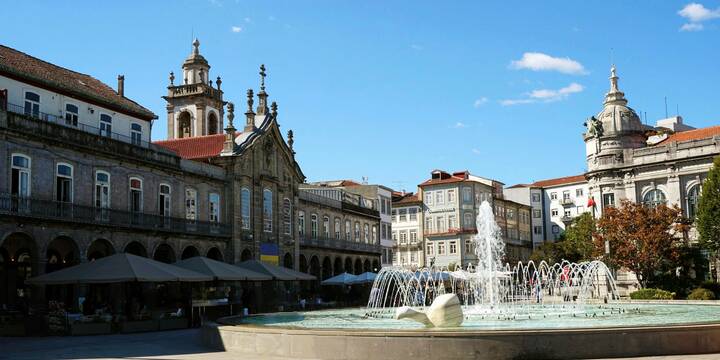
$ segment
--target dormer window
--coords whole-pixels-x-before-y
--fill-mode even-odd
[[[66,104],[65,111],[65,124],[69,126],[77,127],[78,125],[78,118],[79,110],[77,106],[72,104]]]
[[[33,92],[29,91],[25,93],[24,114],[28,116],[33,116],[31,117],[40,118],[39,114],[40,96]]]

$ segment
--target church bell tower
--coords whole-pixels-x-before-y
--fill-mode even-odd
[[[166,99],[168,139],[175,139],[210,135],[223,133],[223,123],[224,109],[223,93],[221,89],[222,80],[218,75],[213,88],[213,82],[210,78],[210,66],[207,60],[201,55],[199,49],[200,43],[196,38],[192,44],[192,52],[185,60],[182,66],[182,78],[176,82],[175,74],[171,72],[169,78],[168,94],[162,98]]]

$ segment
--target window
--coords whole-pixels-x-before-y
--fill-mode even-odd
[[[446,232],[447,230],[445,220],[446,219],[442,216],[441,216],[437,218],[437,224],[436,231],[439,232]]]
[[[608,193],[602,195],[602,204],[603,208],[612,207],[616,206],[615,205],[614,200],[614,193]]]
[[[434,248],[432,243],[428,243],[426,246],[426,254],[429,255],[433,255],[434,253]]]
[[[467,212],[467,213],[464,214],[464,227],[465,229],[469,229],[473,228],[474,224],[473,223],[473,218],[472,213]]]
[[[414,251],[410,253],[410,261],[411,263],[415,263],[417,260],[417,256],[416,251],[415,253]]]
[[[455,240],[449,242],[449,254],[457,254],[457,241],[453,241]]]
[[[470,239],[466,239],[465,242],[465,253],[469,255],[469,254],[473,254],[473,249],[472,242]]]
[[[355,226],[354,231],[355,239],[354,237],[355,242],[360,242],[361,238],[360,228],[360,224],[359,222],[355,222]]]
[[[250,221],[251,199],[251,194],[248,188],[243,187],[241,190],[241,213],[242,229],[250,229]]]
[[[509,238],[512,239],[518,239],[518,230],[514,228],[510,228],[509,230],[508,228]]]
[[[579,215],[583,213],[584,211],[584,207],[582,206],[577,206],[576,209],[576,213]]]
[[[400,231],[399,233],[400,243],[401,245],[405,245],[407,242],[408,232],[406,231]]]
[[[398,237],[397,232],[392,232],[392,239],[393,241],[397,241],[398,239]]]
[[[195,189],[190,188],[186,188],[185,195],[185,218],[189,220],[197,220],[197,193]]]
[[[686,201],[686,213],[688,218],[692,220],[696,217],[698,204],[701,192],[700,185],[693,185],[689,190],[687,194]]]
[[[426,191],[424,195],[425,203],[429,205],[433,205],[433,193],[429,191]]]
[[[29,197],[31,188],[30,186],[31,182],[31,168],[30,166],[31,162],[30,158],[23,155],[13,154],[12,157],[12,168],[11,191],[11,195],[17,197]]]
[[[292,204],[289,198],[284,198],[283,203],[283,211],[284,235],[292,235]]]
[[[558,234],[560,231],[560,229],[558,225],[553,225],[552,228],[552,233],[554,234]]]
[[[305,232],[305,215],[304,211],[298,211],[298,229],[300,238],[304,238]]]
[[[580,197],[583,196],[583,189],[579,188],[577,189],[576,190],[576,197]]]
[[[381,225],[381,237],[382,239],[386,239],[388,238],[388,234],[389,228],[388,230],[389,225],[384,223],[382,224]]]
[[[437,254],[440,255],[445,255],[445,242],[443,241],[439,241],[437,247]]]
[[[95,207],[99,209],[108,209],[110,206],[110,177],[109,173],[102,171],[97,171],[95,175]]]
[[[666,200],[665,194],[661,190],[657,189],[654,189],[647,192],[643,197],[643,205],[653,208],[657,207],[658,205],[665,204]]]
[[[109,115],[105,114],[101,114],[100,117],[100,135],[102,136],[111,137],[112,131],[112,117]]]
[[[79,110],[77,106],[72,104],[66,104],[65,109],[65,124],[69,126],[72,126],[77,127],[78,125],[78,118]]]
[[[537,209],[533,209],[533,218],[540,218],[541,216],[541,210]]]
[[[550,195],[551,200],[557,200],[557,194],[556,192],[552,192]]]
[[[515,218],[515,216],[514,209],[507,209],[507,219],[510,220],[514,220]]]
[[[532,196],[532,201],[535,202],[539,202],[541,201],[540,194],[536,193],[533,193]]]
[[[454,204],[456,199],[455,198],[455,190],[453,189],[447,191],[447,198],[448,204]]]
[[[417,213],[418,209],[414,207],[408,210],[409,212],[409,220],[412,221],[416,221],[417,219]]]
[[[61,202],[71,203],[73,200],[73,169],[71,165],[61,163],[57,164],[56,171],[56,201]]]
[[[463,203],[468,203],[472,202],[472,189],[469,187],[464,187],[462,190]]]
[[[325,216],[323,219],[323,235],[325,238],[329,238],[330,236],[330,221],[329,217]]]
[[[448,218],[448,229],[450,230],[457,229],[457,225],[456,216],[454,215],[449,215]]]
[[[138,213],[142,212],[143,199],[142,180],[138,178],[130,178],[129,182],[130,194],[130,211],[133,213]]]
[[[312,214],[311,217],[311,237],[312,239],[316,239],[318,235],[318,218],[316,214]]]
[[[399,222],[402,222],[407,221],[407,209],[402,208],[404,209],[398,209],[399,215]]]
[[[347,241],[351,241],[351,230],[352,232],[351,222],[350,220],[346,220],[345,223],[345,240]]]
[[[159,208],[159,214],[164,217],[171,217],[171,189],[170,185],[166,184],[160,184],[159,191],[158,201],[159,205],[158,210]]]
[[[558,216],[559,212],[558,209],[551,209],[551,216],[555,217]]]
[[[378,237],[377,239],[378,234],[378,230],[376,225],[373,225],[372,230],[372,237],[371,239],[373,244],[377,244],[378,242]]]
[[[568,201],[566,200],[570,200],[570,192],[568,189],[567,191],[563,191],[563,200]]]
[[[434,219],[431,217],[426,217],[425,222],[425,227],[426,233],[432,233]]]
[[[410,230],[409,233],[409,239],[411,244],[416,244],[417,242],[417,231],[415,230]]]
[[[142,129],[141,125],[133,123],[132,125],[131,123],[131,140],[132,144],[137,145],[141,145],[142,143]]]
[[[533,233],[537,235],[541,235],[542,233],[542,226],[534,226],[533,231]]]
[[[564,213],[564,217],[571,217],[571,211],[569,210],[565,210]]]
[[[33,92],[25,92],[24,113],[25,115],[34,117],[39,119],[40,115],[39,109],[40,103],[40,96]]]
[[[394,209],[392,210],[391,221],[396,222],[397,222],[397,210]]]
[[[436,191],[435,194],[435,204],[438,205],[444,204],[444,191],[440,190],[442,191]]]
[[[272,232],[273,222],[273,204],[272,206],[273,196],[271,189],[263,189],[263,232]]]
[[[369,226],[368,224],[364,224],[364,241],[365,243],[369,243],[370,235],[370,231]]]
[[[220,198],[219,194],[215,193],[209,193],[209,221],[216,223],[220,222]]]
[[[334,228],[335,238],[339,240],[340,238],[341,240],[341,223],[340,218],[335,218],[334,223]]]

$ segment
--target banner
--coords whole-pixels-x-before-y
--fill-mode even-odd
[[[260,243],[260,260],[267,263],[275,265],[279,265],[279,249],[277,244],[269,243]]]

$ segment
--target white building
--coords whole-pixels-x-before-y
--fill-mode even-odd
[[[425,266],[425,261],[423,241],[422,210],[423,206],[422,201],[418,198],[417,194],[407,193],[402,193],[397,195],[393,198],[392,219],[392,236],[395,243],[396,244],[392,253],[392,265],[410,267],[421,267]]]

